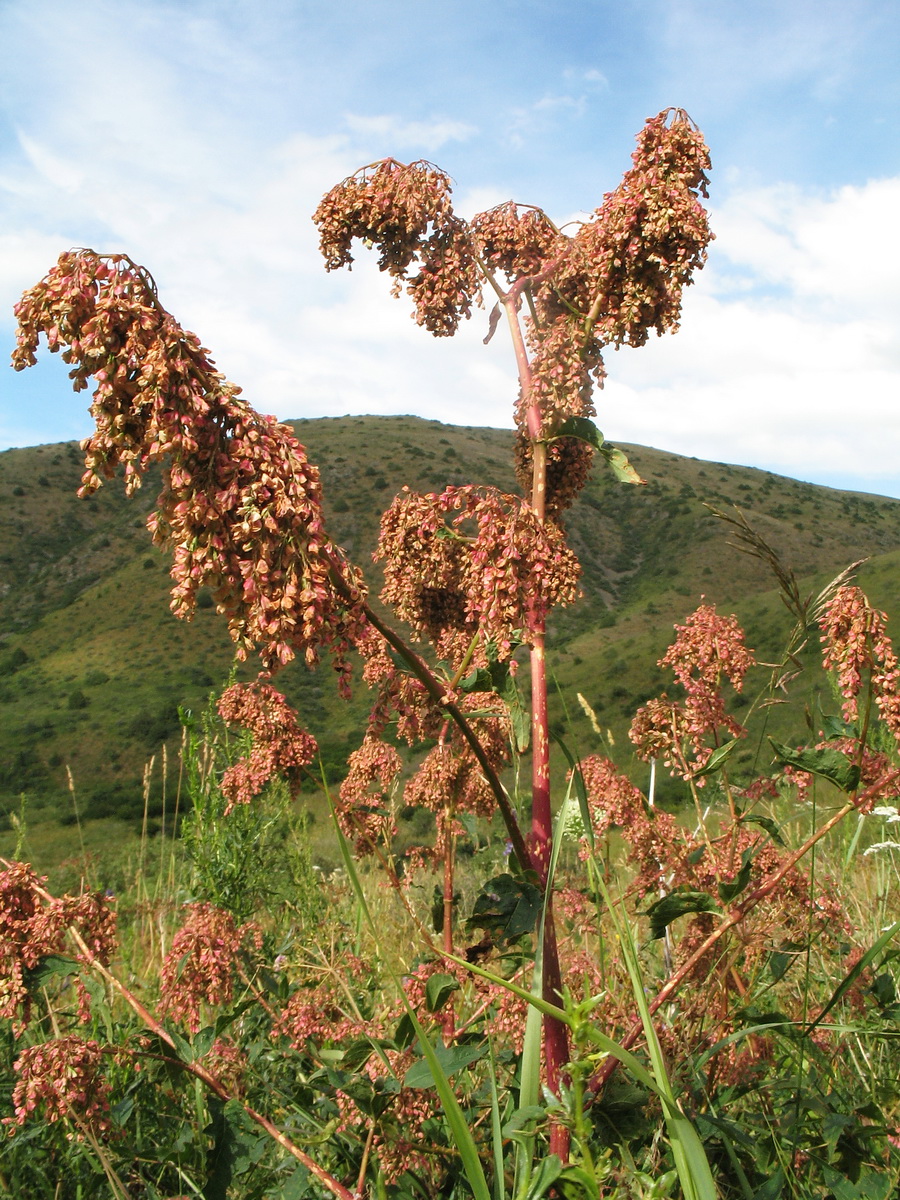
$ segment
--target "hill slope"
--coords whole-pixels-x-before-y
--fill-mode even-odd
[[[0,812],[15,808],[23,790],[39,815],[71,813],[66,768],[70,768],[87,815],[140,815],[142,766],[165,739],[178,738],[178,704],[197,708],[230,670],[232,654],[224,623],[211,607],[201,607],[191,625],[173,619],[168,608],[168,562],[150,543],[144,524],[160,482],[151,478],[131,501],[114,482],[88,501],[75,498],[82,462],[75,443],[0,453]],[[600,466],[567,519],[570,538],[583,566],[583,599],[551,620],[555,669],[564,691],[584,693],[621,748],[632,708],[664,684],[655,662],[670,639],[672,629],[702,598],[738,613],[748,630],[748,642],[764,654],[776,653],[786,624],[766,566],[728,546],[729,532],[702,504],[737,505],[811,588],[856,559],[871,558],[860,577],[877,604],[895,612],[900,578],[900,501],[830,490],[761,471],[705,462],[636,446],[625,448],[649,486],[625,487]],[[298,435],[322,470],[329,528],[352,559],[364,565],[375,593],[380,583],[370,560],[381,513],[402,483],[422,492],[468,482],[486,482],[514,491],[510,432],[448,426],[415,418],[348,417],[294,422]],[[327,666],[314,674],[294,664],[279,680],[321,744],[327,765],[335,774],[359,737],[367,698],[360,687],[351,705],[338,702]],[[580,710],[569,714],[579,741],[593,736]]]

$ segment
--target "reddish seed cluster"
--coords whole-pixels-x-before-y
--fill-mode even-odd
[[[561,525],[561,516],[574,502],[589,478],[594,456],[594,448],[588,443],[575,437],[560,437],[552,440],[547,447],[545,516]],[[524,493],[528,495],[532,486],[533,468],[533,450],[531,441],[520,432],[516,440],[514,459],[516,477]]]
[[[228,1003],[233,996],[235,965],[240,955],[248,945],[260,948],[262,934],[252,922],[238,927],[230,914],[206,902],[188,905],[188,919],[173,939],[172,948],[162,963],[160,988],[163,1009],[182,1022],[193,1034],[199,1030],[201,1004],[219,1005]]]
[[[354,842],[357,855],[371,853],[376,846],[388,844],[396,832],[396,825],[389,806],[392,789],[401,769],[402,763],[397,750],[369,732],[360,747],[349,756],[349,770],[339,790],[338,820],[345,835]]]
[[[568,243],[557,264],[535,291],[535,316],[526,327],[534,377],[530,394],[521,397],[516,420],[524,430],[528,406],[538,404],[544,436],[551,436],[562,421],[571,416],[590,416],[592,380],[602,385],[604,375],[601,351],[606,344],[642,346],[653,328],[659,333],[677,328],[683,288],[703,264],[711,234],[698,194],[705,196],[709,155],[701,134],[682,110],[666,110],[648,121],[639,136],[632,167],[616,190],[607,195],[591,221],[583,225]]]
[[[379,247],[379,266],[391,274],[397,295],[404,280],[415,302],[417,321],[437,335],[453,334],[482,292],[478,266],[488,278],[498,273],[516,288],[527,287],[534,307],[526,325],[533,383],[518,405],[517,422],[526,430],[528,409],[538,406],[542,437],[551,437],[568,416],[592,416],[591,390],[604,377],[601,349],[607,344],[643,345],[651,331],[677,328],[683,287],[703,264],[711,235],[699,195],[705,196],[710,157],[700,132],[683,110],[666,110],[648,121],[639,136],[632,166],[619,186],[573,237],[563,236],[541,210],[508,202],[476,215],[469,225],[451,211],[449,177],[427,162],[400,164],[391,158],[364,169],[328,192],[314,216],[321,234],[321,248],[328,270],[351,264],[354,238]]]
[[[865,593],[855,585],[839,588],[827,606],[821,621],[824,666],[837,672],[838,682],[844,701],[844,717],[850,723],[858,718],[858,699],[868,678],[881,718],[900,743],[900,664],[886,632],[886,615],[872,607]]]
[[[509,657],[515,637],[527,641],[529,633],[540,626],[553,606],[570,604],[578,594],[579,564],[557,525],[540,521],[527,502],[489,487],[448,488],[441,494],[420,495],[404,489],[384,514],[376,557],[385,561],[385,585],[381,598],[417,631],[438,641],[452,619],[471,637],[477,632],[498,646],[501,658]]]
[[[362,980],[371,985],[370,968],[357,956],[349,953],[341,957],[340,973],[330,971],[296,989],[273,1023],[271,1035],[274,1039],[285,1037],[296,1050],[305,1050],[309,1041],[321,1048],[344,1044],[373,1033],[371,1025],[362,1019],[351,994]]]
[[[80,1120],[96,1135],[111,1130],[109,1116],[109,1088],[101,1072],[102,1052],[97,1042],[85,1040],[75,1036],[65,1036],[22,1050],[14,1066],[18,1077],[12,1096],[15,1118],[5,1118],[4,1122],[21,1124],[39,1111],[42,1120],[52,1123],[74,1117]]]
[[[28,1017],[29,1001],[24,974],[35,967],[45,956],[63,952],[66,929],[73,925],[102,964],[108,964],[116,946],[115,915],[107,898],[91,893],[44,899],[39,891],[45,880],[37,876],[30,864],[14,863],[0,873],[0,1016],[14,1021],[20,1011],[25,1021]],[[81,1017],[87,1019],[88,995],[78,980]]]
[[[698,197],[706,197],[710,156],[701,133],[682,109],[667,109],[647,121],[638,137],[633,164],[616,190],[606,196],[593,221],[581,227],[573,240],[576,252],[561,271],[558,285],[561,295],[585,315],[593,315],[595,332],[605,343],[643,346],[653,328],[659,333],[678,328],[682,288],[690,283],[693,272],[703,266],[711,236],[707,215]]]
[[[420,680],[396,666],[390,654],[387,642],[378,635],[377,639],[368,639],[365,651],[367,655],[362,677],[369,688],[378,689],[378,695],[370,714],[368,727],[371,734],[379,738],[390,723],[395,722],[396,734],[410,745],[437,737],[446,719],[446,712],[432,698]],[[457,655],[450,654],[450,661],[456,661]]]
[[[529,206],[518,205],[510,201],[478,214],[472,220],[472,232],[479,255],[490,270],[502,272],[510,283],[524,276],[538,275],[556,255],[564,251],[567,240],[553,225],[542,210]]]
[[[683,840],[677,823],[671,815],[661,810],[649,808],[639,790],[622,775],[611,761],[596,754],[581,761],[580,767],[584,780],[594,836],[598,840],[606,836],[612,828],[620,829],[629,847],[629,859],[636,867],[638,873],[633,887],[640,896],[651,893],[659,888],[664,872],[675,871],[678,877],[690,848],[682,849]],[[582,856],[587,856],[587,848],[583,847]]]
[[[251,684],[233,684],[223,693],[218,702],[219,715],[228,723],[247,729],[253,736],[253,746],[250,754],[227,769],[221,781],[222,791],[227,800],[226,815],[239,803],[247,803],[262,791],[268,781],[277,774],[282,774],[294,788],[299,786],[303,770],[314,759],[318,749],[315,739],[299,727],[296,714],[282,694],[269,684],[257,681]]]
[[[494,812],[496,797],[484,778],[481,767],[457,728],[453,727],[427,755],[405,787],[404,800],[407,805],[427,808],[434,812],[459,812],[488,817]],[[510,754],[507,710],[500,697],[494,693],[469,693],[461,699],[460,706],[465,713],[493,714],[469,718],[470,722],[492,767],[499,772],[506,765]]]
[[[97,431],[84,442],[86,469],[80,495],[91,494],[123,463],[127,491],[134,492],[151,462],[167,461],[166,483],[148,523],[156,543],[174,549],[172,608],[179,617],[191,617],[200,588],[210,588],[242,658],[257,648],[266,668],[274,668],[301,653],[310,663],[328,646],[340,671],[347,672],[346,651],[363,627],[360,577],[342,561],[323,528],[319,474],[287,427],[254,411],[216,369],[194,335],[183,330],[159,303],[151,277],[125,257],[84,250],[62,254],[56,267],[15,306],[19,325],[13,363],[17,370],[33,364],[41,333],[54,351],[62,349],[77,391],[97,381],[91,410]]]
[[[682,626],[675,625],[678,637],[657,665],[670,667],[686,693],[685,701],[678,703],[663,695],[637,710],[629,735],[644,761],[660,757],[666,766],[687,778],[707,762],[721,732],[736,738],[746,731],[726,712],[721,687],[723,677],[729,679],[736,691],[742,690],[744,676],[756,660],[744,644],[743,633],[735,617],[720,617],[713,606],[701,605]]]
[[[480,300],[480,283],[468,226],[453,214],[449,176],[428,162],[418,161],[407,165],[389,158],[348,178],[325,195],[313,218],[320,231],[320,247],[329,271],[352,263],[351,244],[356,238],[377,246],[380,252],[379,267],[394,278],[393,293],[398,296],[403,282],[415,305],[415,320],[436,336],[453,336],[462,317],[470,315],[472,303]],[[418,272],[410,278],[409,271],[415,265]]]

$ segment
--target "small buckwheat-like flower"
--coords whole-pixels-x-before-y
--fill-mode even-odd
[[[24,1124],[30,1117],[39,1115],[41,1119],[50,1123],[77,1117],[95,1133],[108,1132],[111,1128],[109,1117],[109,1088],[101,1072],[102,1052],[97,1042],[85,1040],[75,1036],[64,1036],[22,1050],[14,1066],[18,1077],[12,1096],[16,1124]]]
[[[253,746],[250,754],[227,769],[221,781],[222,791],[228,802],[224,815],[231,812],[235,804],[248,802],[262,791],[268,781],[277,774],[284,776],[292,786],[299,787],[303,769],[314,760],[318,748],[315,739],[299,727],[296,714],[282,694],[269,684],[258,680],[250,684],[232,684],[218,700],[218,712],[226,722],[249,730],[253,736]]]
[[[261,933],[252,922],[238,927],[230,914],[206,902],[188,905],[188,919],[173,939],[172,948],[162,963],[160,988],[163,1008],[183,1023],[194,1034],[200,1029],[200,1007],[203,1002],[213,1006],[227,1004],[233,996],[236,961],[249,942],[258,949],[261,944]]]

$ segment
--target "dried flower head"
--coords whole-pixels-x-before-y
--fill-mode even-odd
[[[227,1004],[233,997],[235,968],[239,956],[249,946],[261,947],[261,932],[252,922],[238,927],[230,914],[206,902],[187,905],[189,915],[184,925],[175,935],[171,949],[163,961],[160,977],[162,1008],[179,1020],[194,1034],[200,1029],[200,1007],[203,1002],[213,1006]]]
[[[328,271],[352,264],[351,244],[356,238],[375,245],[380,251],[379,267],[394,278],[393,294],[398,296],[403,282],[415,305],[414,319],[436,336],[453,336],[462,317],[470,315],[472,303],[480,301],[480,283],[469,227],[452,212],[450,177],[425,160],[404,164],[388,158],[357,173],[326,193],[313,218],[320,231],[320,246]],[[419,269],[411,278],[409,272],[414,265]]]
[[[194,334],[184,331],[159,302],[152,277],[126,257],[83,250],[65,253],[44,280],[26,293],[16,307],[19,326],[13,364],[18,370],[32,364],[42,332],[53,351],[62,350],[77,391],[97,382],[91,411],[98,428],[84,443],[86,469],[79,495],[92,494],[124,464],[126,492],[133,493],[152,462],[166,461],[165,485],[148,523],[156,543],[174,550],[172,607],[177,616],[191,618],[200,588],[210,588],[242,658],[257,648],[266,668],[274,668],[300,654],[313,663],[324,646],[330,649],[343,676],[347,672],[346,651],[365,624],[360,607],[362,583],[329,540],[322,522],[320,475],[289,428],[254,411],[216,369]]]
[[[868,679],[881,719],[900,743],[900,665],[886,631],[886,614],[873,608],[864,592],[856,586],[840,587],[827,605],[821,621],[824,666],[836,672],[840,690],[844,699],[843,712],[848,723],[856,721],[859,714],[859,698]]]
[[[345,836],[354,841],[357,854],[371,853],[376,846],[389,843],[397,830],[389,805],[392,790],[402,765],[397,750],[368,732],[360,748],[349,756],[349,770],[339,790],[338,819]]]
[[[108,1132],[111,1128],[109,1117],[109,1088],[101,1072],[102,1052],[97,1042],[84,1040],[75,1036],[64,1036],[22,1050],[14,1066],[18,1077],[12,1096],[16,1124],[20,1125],[39,1112],[41,1119],[50,1123],[75,1118],[84,1124],[94,1133]]]
[[[638,710],[628,733],[642,759],[661,758],[667,767],[687,778],[705,764],[722,733],[735,737],[744,736],[745,729],[727,713],[721,687],[725,677],[738,692],[742,689],[745,674],[755,662],[752,652],[745,647],[743,633],[735,617],[721,617],[713,606],[701,605],[682,626],[676,625],[677,638],[657,665],[670,667],[687,695],[683,702],[674,702],[664,694]],[[698,786],[703,786],[703,778],[696,780]]]
[[[580,568],[558,525],[540,521],[527,502],[490,487],[448,487],[443,493],[422,495],[403,489],[383,516],[376,557],[385,561],[385,585],[381,598],[419,633],[425,633],[436,643],[445,631],[476,633],[497,645],[501,659],[509,657],[517,637],[527,642],[530,632],[540,627],[553,606],[570,604],[576,597]]]
[[[21,1012],[23,1029],[29,1015],[29,999],[25,974],[36,967],[45,956],[63,952],[66,931],[70,926],[76,928],[93,955],[107,965],[116,947],[115,915],[108,898],[94,893],[50,898],[43,889],[46,879],[37,875],[29,864],[13,863],[0,873],[0,1016],[14,1021]],[[77,980],[82,1020],[87,1020],[89,1000],[83,984]]]
[[[249,755],[231,766],[224,773],[220,787],[228,802],[225,812],[227,816],[236,803],[247,803],[262,791],[268,781],[276,775],[282,775],[296,790],[302,778],[303,770],[315,757],[318,748],[314,738],[299,727],[296,714],[282,694],[269,684],[259,681],[249,684],[232,684],[218,700],[218,713],[227,723],[247,729],[253,736],[253,746]]]

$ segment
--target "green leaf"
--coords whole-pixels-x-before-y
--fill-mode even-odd
[[[859,766],[851,761],[846,755],[832,748],[796,750],[769,737],[769,741],[779,761],[793,767],[825,778],[847,793],[853,792],[857,788],[860,778]]]
[[[497,940],[511,941],[534,930],[542,910],[542,897],[539,888],[523,880],[518,880],[509,874],[503,874],[488,881],[476,899],[471,916],[466,923],[468,928],[478,928],[486,930]]]
[[[535,1123],[544,1121],[547,1117],[547,1111],[540,1105],[529,1105],[516,1109],[503,1127],[502,1132],[504,1137],[510,1138],[519,1131],[528,1127]]]
[[[484,668],[477,668],[462,680],[459,684],[459,689],[466,694],[474,692],[489,692],[494,690],[494,682],[491,672]]]
[[[823,733],[826,740],[858,736],[858,731],[855,725],[849,724],[841,718],[834,715],[823,715],[822,720]]]
[[[557,1155],[553,1154],[542,1159],[533,1173],[529,1182],[524,1200],[538,1200],[545,1195],[550,1188],[559,1178],[563,1169],[562,1164]]]
[[[409,1013],[404,1013],[397,1025],[395,1030],[393,1039],[398,1048],[404,1049],[411,1046],[416,1036],[415,1028],[411,1019]]]
[[[208,1131],[213,1137],[214,1143],[210,1156],[210,1173],[203,1191],[204,1200],[228,1200],[236,1176],[244,1174],[260,1161],[270,1142],[268,1134],[260,1134],[258,1127],[251,1121],[240,1102],[232,1099],[224,1103],[216,1097],[210,1097],[208,1103],[212,1119]]]
[[[595,1175],[578,1166],[571,1165],[564,1168],[557,1180],[557,1188],[567,1199],[571,1197],[580,1200],[585,1197],[589,1200],[598,1200],[599,1192]],[[660,1192],[659,1195],[664,1195],[668,1192]],[[674,1181],[675,1172],[671,1172]]]
[[[437,1013],[442,1007],[452,993],[459,989],[459,984],[455,978],[446,974],[435,974],[428,978],[426,985],[426,1005],[428,1012]]]
[[[27,973],[27,982],[29,986],[46,986],[52,978],[79,973],[80,965],[77,961],[62,956],[48,955],[41,959],[33,970]]]
[[[776,981],[781,980],[797,957],[797,954],[789,954],[782,951],[774,951],[769,955],[768,964],[768,968],[772,978]]]
[[[742,823],[748,823],[758,825],[765,830],[776,844],[784,847],[785,843],[778,825],[772,818],[760,815],[742,815],[740,819]]]
[[[719,912],[719,907],[715,899],[707,892],[685,890],[673,892],[657,901],[644,913],[650,918],[651,940],[663,937],[669,924],[680,916],[690,913]]]
[[[692,774],[695,779],[713,774],[721,769],[736,747],[741,739],[735,738],[714,750],[705,764]]]
[[[556,433],[557,437],[567,436],[577,438],[590,444],[606,459],[618,480],[625,483],[642,485],[646,483],[629,462],[624,452],[605,440],[602,434],[592,421],[583,417],[571,417],[560,426]]]
[[[725,905],[730,903],[745,890],[750,880],[753,856],[753,849],[747,849],[742,856],[742,865],[740,870],[732,881],[718,883],[718,896]]]
[[[501,696],[508,709],[512,729],[518,752],[523,753],[528,747],[530,740],[530,716],[521,699],[514,677],[510,671],[509,660],[490,662],[489,668],[479,668],[473,671],[461,681],[459,687],[464,693],[481,692],[493,692]]]
[[[440,1042],[432,1047],[435,1058],[445,1077],[449,1078],[459,1071],[485,1056],[488,1049],[484,1046],[458,1045],[447,1047]],[[404,1075],[403,1086],[420,1089],[435,1087],[436,1081],[429,1058],[423,1058],[411,1066]]]
[[[193,1052],[194,1059],[201,1059],[208,1053],[216,1039],[217,1033],[215,1026],[207,1026],[194,1035],[191,1043]]]
[[[761,1185],[753,1195],[753,1200],[779,1200],[783,1191],[785,1180],[783,1168],[779,1167],[773,1175]]]

